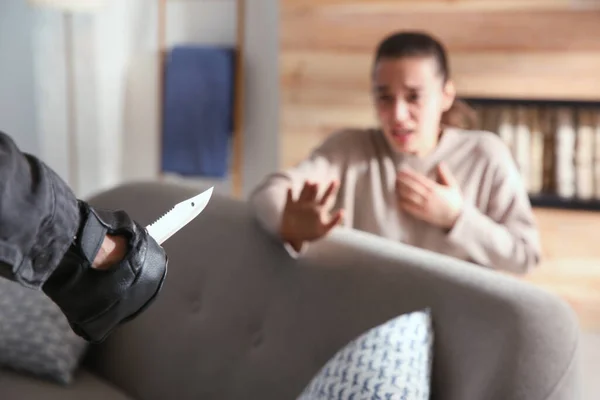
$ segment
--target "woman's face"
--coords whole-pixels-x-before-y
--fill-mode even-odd
[[[442,75],[434,58],[415,56],[411,57],[380,59],[375,66],[373,77],[373,86],[377,115],[385,136],[392,148],[398,152],[424,156],[431,152],[437,144],[439,138],[441,115],[451,107],[455,95],[454,88],[451,82],[444,83]]]

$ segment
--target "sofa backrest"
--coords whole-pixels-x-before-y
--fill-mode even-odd
[[[545,398],[572,360],[577,328],[572,312],[556,297],[517,280],[456,260],[400,245],[391,246],[385,240],[357,232],[336,232],[328,239],[312,247],[308,256],[294,261],[279,243],[261,229],[246,204],[215,193],[204,212],[164,244],[170,258],[168,277],[160,297],[144,314],[119,329],[102,345],[92,348],[86,365],[139,400],[190,399],[294,399],[327,360],[348,342],[370,328],[398,315],[427,307],[432,308],[436,334],[432,383],[434,397],[452,400],[481,398],[490,399]],[[180,201],[198,193],[200,189],[164,183],[140,183],[125,185],[95,196],[90,202],[96,206],[126,209],[139,223],[148,224]],[[538,376],[544,360],[552,360],[552,368]]]

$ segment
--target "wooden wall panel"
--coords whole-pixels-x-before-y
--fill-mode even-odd
[[[598,9],[599,7],[596,0],[421,0],[417,1],[413,0],[381,0],[377,1],[371,0],[285,0],[287,8],[293,7],[296,9],[302,9],[318,5],[330,9],[343,10],[361,8],[367,12],[384,9],[421,10],[431,9],[452,11],[475,10],[532,10],[541,9],[545,10],[554,9],[562,10],[583,9]]]
[[[565,51],[596,50],[600,49],[600,42],[593,33],[599,33],[600,10],[575,10],[571,11],[551,10],[521,11],[517,10],[495,11],[467,10],[460,12],[436,11],[416,11],[397,9],[383,10],[379,12],[364,12],[368,4],[351,11],[342,11],[328,10],[323,6],[314,6],[314,13],[292,9],[282,13],[282,45],[285,50],[326,50],[364,51],[371,52],[378,41],[390,32],[402,29],[425,29],[442,39],[450,51]]]
[[[462,95],[515,98],[557,98],[579,100],[600,100],[600,52],[569,52],[568,56],[551,52],[487,52],[454,52],[450,60],[450,67],[459,91]],[[362,106],[370,95],[370,74],[372,55],[365,53],[356,53],[317,51],[291,51],[281,55],[281,80],[283,87],[282,99],[293,104],[301,104],[322,105],[336,103]]]
[[[587,331],[600,333],[600,248],[597,244],[597,227],[600,222],[600,213],[589,212],[543,209],[535,209],[535,215],[538,221],[542,239],[543,254],[542,265],[531,274],[523,279],[558,294],[572,306],[578,316],[581,327]]]
[[[367,126],[375,123],[369,89],[369,76],[374,48],[381,39],[390,32],[402,29],[420,29],[428,31],[442,39],[450,52],[450,64],[460,95],[477,97],[540,98],[582,100],[600,100],[600,5],[600,1],[592,0],[569,1],[561,0],[451,0],[404,0],[384,1],[362,0],[283,0],[281,14],[281,135],[282,167],[290,166],[306,155],[328,132],[348,126]],[[289,138],[295,135],[306,136],[301,138]]]
[[[425,11],[430,10],[450,12],[477,11],[530,11],[541,10],[545,11],[552,10],[568,11],[577,10],[596,10],[600,8],[597,0],[422,0],[418,1],[412,0],[285,0],[285,10],[292,9],[310,12],[312,7],[318,5],[320,10],[339,12],[359,11],[364,14],[386,11],[396,12],[401,11]]]

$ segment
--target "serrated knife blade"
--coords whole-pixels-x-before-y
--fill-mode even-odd
[[[207,205],[212,195],[214,187],[212,187],[198,195],[183,201],[177,204],[168,212],[151,224],[146,227],[149,235],[153,237],[160,246],[162,244],[200,214]]]

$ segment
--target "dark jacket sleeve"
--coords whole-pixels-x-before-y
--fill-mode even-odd
[[[0,211],[0,275],[30,288],[40,288],[57,267],[74,239],[80,223],[80,213],[76,197],[67,185],[49,168],[42,162],[34,157],[20,151],[12,139],[0,131],[0,180],[1,184]]]
[[[62,310],[74,331],[88,341],[97,342],[104,340],[116,327],[140,314],[160,293],[167,271],[167,257],[164,251],[148,233],[146,229],[130,218],[126,211],[97,209],[78,199],[63,180],[40,160],[19,150],[10,137],[0,131],[0,174],[2,193],[0,200],[0,275],[28,287],[41,290]],[[118,264],[102,271],[91,267],[106,235],[120,235],[127,238],[128,248],[125,258]]]

